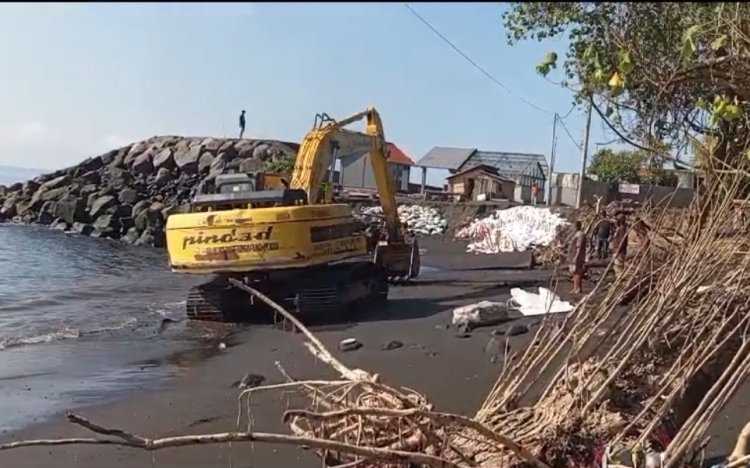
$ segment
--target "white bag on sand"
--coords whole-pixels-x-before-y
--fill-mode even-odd
[[[504,303],[487,301],[482,301],[477,303],[471,304],[454,309],[452,319],[452,325],[456,327],[464,326],[469,328],[473,328],[485,325],[491,325],[504,320],[508,320],[507,308]]]
[[[525,316],[540,315],[548,313],[560,313],[572,311],[574,307],[568,302],[559,300],[561,299],[547,288],[538,287],[539,294],[526,291],[520,288],[512,288],[510,292],[513,301],[516,305],[510,306],[519,311]]]

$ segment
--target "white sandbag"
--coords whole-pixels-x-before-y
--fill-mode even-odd
[[[563,301],[548,288],[538,287],[538,293],[528,292],[520,288],[514,288],[510,291],[512,304],[512,308],[519,311],[526,316],[541,315],[549,313],[562,313],[572,311],[574,307],[567,301]]]
[[[452,317],[452,325],[456,327],[463,327],[473,328],[487,325],[491,325],[508,319],[507,308],[504,303],[487,301],[482,301],[477,303],[471,304],[454,309]]]
[[[550,245],[554,240],[559,227],[568,224],[563,218],[547,209],[528,206],[519,206],[504,210],[498,210],[487,218],[475,220],[468,226],[458,231],[456,238],[473,240],[468,246],[467,251],[477,253],[492,253],[522,251],[535,247]]]
[[[400,221],[406,223],[409,230],[415,233],[425,235],[434,235],[441,234],[447,229],[447,221],[438,210],[432,207],[416,205],[399,205],[397,209]],[[378,206],[363,208],[360,213],[354,213],[356,217],[367,219],[377,219],[382,218],[382,207]]]

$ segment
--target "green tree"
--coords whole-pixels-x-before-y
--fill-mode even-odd
[[[750,47],[750,3],[563,2],[511,3],[503,18],[510,44],[526,39],[542,40],[563,35],[569,38],[569,46],[565,53],[562,85],[573,89],[578,104],[591,100],[595,111],[620,138],[637,146],[655,152],[645,141],[667,141],[673,147],[684,147],[691,137],[709,135],[720,138],[712,157],[731,163],[738,162],[750,146],[750,62],[747,58]],[[549,52],[536,69],[545,76],[558,67],[558,52]]]
[[[643,159],[640,154],[632,151],[620,151],[616,152],[607,148],[602,148],[593,155],[587,170],[588,173],[596,176],[599,181],[610,183],[628,182],[631,183],[640,183],[640,178],[639,174]]]

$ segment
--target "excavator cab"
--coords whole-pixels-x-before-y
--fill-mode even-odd
[[[295,206],[307,204],[307,193],[302,190],[289,189],[286,180],[278,174],[259,172],[219,174],[212,180],[203,182],[199,187],[197,195],[193,198],[192,205],[193,211],[212,211],[242,208],[251,208],[281,206]]]

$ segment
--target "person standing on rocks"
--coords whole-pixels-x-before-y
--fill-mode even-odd
[[[239,123],[240,131],[239,138],[242,139],[246,127],[245,110],[242,110],[239,119]]]
[[[582,294],[582,279],[585,268],[586,246],[586,235],[582,228],[580,221],[575,221],[574,225],[575,231],[569,242],[567,260],[569,270],[572,276],[573,285],[572,294]]]

